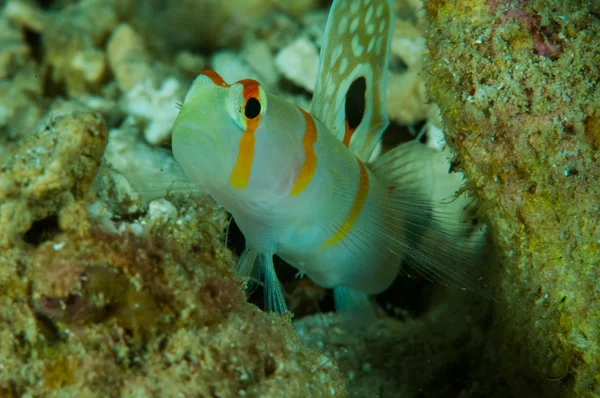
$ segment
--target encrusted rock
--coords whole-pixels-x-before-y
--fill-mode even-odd
[[[3,168],[0,177],[0,223],[2,227],[0,234],[0,247],[8,247],[22,244],[24,235],[31,227],[33,223],[49,217],[58,216],[58,224],[64,223],[58,211],[81,199],[88,194],[88,189],[97,170],[107,141],[107,131],[104,122],[96,113],[65,112],[62,114],[50,113],[37,134],[24,141],[10,160]]]

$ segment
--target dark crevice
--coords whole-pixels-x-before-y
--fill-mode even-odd
[[[62,340],[62,336],[60,331],[53,320],[49,317],[43,314],[39,313],[35,313],[35,318],[38,332],[43,336],[47,344],[51,346],[61,342]]]
[[[31,54],[36,63],[41,64],[43,57],[43,53],[41,35],[40,33],[36,32],[26,29],[24,32],[25,40],[31,50]]]
[[[37,0],[37,2],[40,8],[45,10],[50,8],[54,5],[55,1],[53,0]]]
[[[286,79],[287,78],[283,78],[278,81],[278,85],[283,93],[284,92],[285,92],[295,96],[301,95],[306,97],[309,98],[310,93],[303,88],[297,85],[290,80]]]
[[[243,252],[245,245],[245,239],[243,234],[238,227],[233,218],[231,218],[230,224],[227,230],[227,239],[228,247],[232,252],[238,256]]]
[[[57,215],[52,215],[37,221],[33,223],[30,229],[25,233],[23,237],[26,243],[32,244],[37,246],[46,241],[51,239],[60,232],[59,224]]]
[[[59,81],[55,81],[52,77],[53,73],[52,71],[52,67],[48,67],[44,77],[43,96],[52,98],[57,97],[66,97],[66,83],[64,79]]]
[[[389,316],[403,320],[406,315],[416,318],[425,312],[430,307],[430,302],[425,298],[430,296],[429,291],[434,288],[433,284],[421,276],[417,275],[409,277],[406,272],[401,272],[396,278],[390,287],[382,293],[376,296],[376,300]]]
[[[410,128],[408,126],[399,124],[395,122],[391,121],[390,123],[384,132],[382,138],[382,143],[384,147],[390,149],[404,142],[414,139],[413,135]]]
[[[269,355],[268,354],[265,358],[264,371],[266,377],[269,377],[274,374],[277,369],[277,365],[273,357]]]

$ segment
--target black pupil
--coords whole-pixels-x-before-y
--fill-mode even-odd
[[[259,115],[261,110],[261,105],[258,99],[257,99],[253,97],[248,99],[245,106],[245,114],[246,118],[251,119],[253,119]]]

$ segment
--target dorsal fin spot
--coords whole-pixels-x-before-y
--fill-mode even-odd
[[[365,94],[366,92],[366,79],[361,76],[353,81],[346,94],[345,105],[345,115],[348,128],[353,131],[360,125],[364,115],[366,104]]]

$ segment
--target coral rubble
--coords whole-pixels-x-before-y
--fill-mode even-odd
[[[600,234],[598,223],[600,197],[599,178],[600,52],[600,17],[588,1],[559,1],[427,0],[425,6],[430,20],[428,69],[430,96],[440,107],[445,122],[447,143],[458,153],[456,165],[463,170],[482,205],[503,264],[498,280],[495,333],[504,372],[515,396],[599,396],[600,336],[599,332]]]
[[[107,168],[101,161],[108,137],[106,125],[98,113],[69,109],[72,105],[65,104],[51,112],[38,132],[19,145],[0,175],[0,219],[3,225],[0,242],[0,323],[0,393],[4,396],[96,397],[101,396],[275,396],[284,389],[292,396],[344,396],[345,388],[335,364],[322,354],[301,345],[293,332],[289,318],[263,313],[247,302],[240,280],[233,274],[231,253],[225,248],[222,238],[226,217],[205,201],[178,196],[152,202],[146,215],[133,222],[122,220],[99,200],[93,187],[110,185],[93,183],[99,168]],[[110,174],[111,170],[102,170],[99,176]]]

